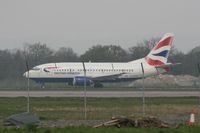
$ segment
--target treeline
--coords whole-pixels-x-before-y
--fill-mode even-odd
[[[38,43],[32,44],[26,44],[23,49],[5,50],[0,50],[0,79],[13,78],[22,78],[22,74],[26,71],[26,60],[27,60],[30,68],[37,65],[45,63],[56,62],[76,62],[80,61],[103,62],[126,62],[130,61],[146,56],[150,50],[154,47],[154,45],[160,38],[151,38],[153,39],[141,41],[135,46],[131,47],[127,50],[126,50],[120,46],[116,45],[107,45],[109,46],[97,45],[93,46],[87,50],[84,54],[80,55],[74,52],[72,48],[66,47],[62,47],[58,50],[54,50],[48,47],[47,44]],[[174,62],[174,63],[178,62],[182,64],[172,68],[171,74],[188,74],[198,76],[197,65],[200,61],[200,46],[193,49],[189,52],[185,54],[174,47],[172,48],[169,59],[169,62]]]

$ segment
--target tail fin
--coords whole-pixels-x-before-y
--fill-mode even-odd
[[[168,59],[170,49],[171,49],[173,38],[174,35],[172,33],[168,33],[164,35],[164,36],[155,46],[146,57],[146,60],[149,65],[154,66],[159,66],[167,63],[167,57]]]

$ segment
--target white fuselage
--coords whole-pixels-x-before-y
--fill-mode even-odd
[[[31,70],[23,75],[42,84],[46,82],[67,82],[73,85],[81,85],[85,84],[89,85],[93,84],[97,86],[101,82],[108,82],[129,81],[145,77],[156,75],[163,73],[169,70],[169,66],[173,65],[167,62],[173,39],[173,34],[169,33],[164,35],[164,36],[155,46],[149,53],[148,55],[141,59],[125,63],[116,63],[110,62],[94,63],[90,62],[84,63],[81,62],[77,63],[53,63],[43,64],[35,67]]]
[[[144,77],[156,75],[158,74],[158,70],[153,66],[148,65],[143,57],[142,59],[141,59],[126,63],[103,63],[105,62],[99,63],[94,63],[88,62],[83,64],[82,62],[72,63],[51,63],[40,65],[35,67],[31,70],[29,72],[29,78],[34,80],[37,82],[57,82],[61,81],[66,82],[71,81],[76,77],[82,77],[84,76],[84,69],[86,73],[86,77],[87,77],[94,81],[106,82],[107,81],[118,81],[122,80],[122,81],[138,79],[143,77],[142,66],[141,68],[141,63],[143,64],[144,72]],[[161,70],[160,68],[159,73],[161,73],[165,72],[162,68]],[[27,72],[25,73],[26,77],[27,77]],[[84,64],[85,65],[85,69],[84,68]]]

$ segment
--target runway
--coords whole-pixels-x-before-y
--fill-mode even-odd
[[[142,97],[142,91],[87,91],[86,93],[87,97],[126,97]],[[196,91],[145,91],[145,97],[190,97],[195,96],[193,97],[198,97],[200,96],[200,92]],[[84,97],[84,92],[82,91],[30,91],[30,93],[29,93],[31,97]],[[27,91],[0,91],[0,97],[26,97],[27,95]]]

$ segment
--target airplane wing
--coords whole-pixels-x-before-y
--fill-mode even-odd
[[[156,66],[154,67],[158,70],[159,69],[165,69],[166,72],[169,72],[171,69],[171,67],[182,64],[180,63],[173,63],[175,64],[169,63],[167,63],[162,65]]]
[[[112,75],[114,74],[110,75],[99,76],[101,75],[93,77],[92,76],[92,80],[96,81],[107,80],[114,80],[123,74],[125,73],[120,73],[118,74],[117,74]]]
[[[174,64],[171,63],[167,63],[162,65],[156,66],[154,67],[159,68],[163,68],[170,67],[182,64],[180,63],[172,63]]]

